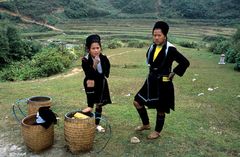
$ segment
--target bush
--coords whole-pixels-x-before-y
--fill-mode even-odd
[[[89,7],[89,9],[87,11],[87,16],[90,17],[94,17],[99,16],[97,17],[105,16],[110,14],[111,13],[106,10],[102,9],[98,7]]]
[[[29,58],[29,59],[34,55],[41,50],[41,46],[42,47],[40,43],[36,41],[26,40],[22,38],[18,30],[14,26],[7,24],[0,29],[0,63],[1,67],[6,65],[12,62],[15,62],[25,58]]]
[[[180,46],[188,48],[197,48],[197,46],[198,46],[196,42],[182,41],[180,41],[179,44]]]
[[[226,54],[225,57],[225,61],[229,63],[235,63],[236,61],[236,57],[237,53],[233,48],[229,48],[225,54]]]
[[[210,45],[207,44],[206,48],[207,47],[209,51],[213,53],[215,49],[216,48],[218,43],[217,42],[213,42],[213,43],[208,44]]]
[[[43,46],[39,43],[41,42],[36,41],[26,40],[22,40],[23,46],[23,48],[25,52],[24,57],[30,58],[29,59],[37,53],[41,51],[42,47]]]
[[[59,73],[59,72],[63,72],[64,70],[70,66],[71,62],[70,55],[64,54],[61,52],[59,52],[54,49],[52,51],[48,52],[48,50],[45,51],[41,53],[36,54],[33,58],[33,63],[32,63],[34,67],[38,67],[39,69],[39,76],[44,77]]]
[[[216,47],[212,49],[214,50],[212,52],[215,54],[225,54],[228,50],[229,48],[230,50],[231,45],[230,41],[226,40],[222,41],[218,43],[216,43]]]
[[[234,65],[234,70],[239,71],[240,73],[240,53],[238,53],[235,66]]]
[[[230,47],[226,53],[226,61],[229,63],[235,63],[239,60],[240,56],[240,50],[239,52],[240,48],[240,41],[233,43],[231,47],[231,49]]]
[[[219,42],[225,40],[226,40],[226,38],[222,36],[205,36],[205,38],[204,36],[202,40],[206,42]]]
[[[226,59],[225,57],[226,62],[231,63],[236,63],[236,64],[234,68],[235,70],[240,71],[240,37],[240,28],[238,28],[236,32],[231,38],[232,39],[226,40],[228,39],[222,40],[224,39],[219,39],[211,44],[209,48],[210,51],[216,54],[225,54]]]
[[[216,50],[215,50],[218,44],[226,40],[227,39],[221,36],[205,36],[202,40],[211,44],[207,44],[207,47],[210,52],[216,53]],[[217,54],[219,54],[218,52]]]
[[[22,60],[18,62],[14,62],[9,65],[5,68],[0,71],[0,80],[14,81],[19,80],[28,80],[35,79],[37,78],[50,76],[56,74],[60,72],[62,72],[71,65],[73,57],[74,57],[73,54],[63,51],[65,52],[60,52],[55,49],[48,49],[50,48],[46,49],[42,52],[36,54],[32,59],[32,60],[28,59]]]
[[[128,47],[141,48],[142,48],[149,45],[149,43],[145,41],[139,40],[133,40],[128,42]]]
[[[107,45],[108,48],[110,49],[114,49],[118,48],[123,47],[124,44],[120,41],[118,40],[111,40]]]
[[[236,63],[234,67],[234,70],[238,71],[239,73],[240,71],[240,61]]]
[[[10,81],[23,80],[27,80],[34,79],[39,77],[38,74],[38,68],[32,67],[30,60],[21,60],[23,61],[15,62],[11,63],[7,68],[3,69],[0,73],[0,80]]]
[[[124,13],[139,14],[154,12],[154,9],[152,9],[152,5],[153,6],[155,5],[155,1],[143,0],[131,0],[129,1],[125,2],[125,6],[121,8],[121,11]]]

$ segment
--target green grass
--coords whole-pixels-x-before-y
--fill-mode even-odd
[[[229,64],[225,65],[218,65],[219,56],[211,55],[203,49],[198,51],[197,50],[178,47],[180,51],[189,58],[191,65],[184,77],[181,78],[176,76],[175,80],[176,102],[176,111],[167,116],[166,121],[162,135],[159,139],[151,141],[147,140],[146,137],[150,131],[139,133],[132,131],[136,125],[140,124],[140,120],[132,104],[134,95],[142,85],[147,74],[147,67],[145,64],[145,52],[147,48],[139,49],[126,48],[103,51],[109,56],[119,53],[129,51],[128,53],[109,57],[112,65],[109,83],[113,104],[105,106],[103,112],[111,125],[112,129],[112,137],[109,144],[98,156],[182,156],[238,156],[240,152],[239,149],[240,144],[239,139],[240,135],[239,114],[239,91],[239,73],[232,70],[233,65]],[[79,73],[70,77],[59,77],[55,79],[47,78],[34,81],[5,83],[0,84],[1,109],[2,113],[0,126],[1,132],[5,132],[4,136],[8,141],[20,146],[22,142],[20,129],[13,117],[11,113],[11,105],[17,98],[26,98],[38,95],[47,95],[53,97],[53,109],[61,118],[58,125],[55,126],[55,146],[66,155],[70,155],[64,149],[63,121],[65,113],[75,110],[84,108],[87,105],[82,83],[84,77],[84,73]],[[98,134],[98,139],[94,145],[94,150],[97,151],[103,144],[106,139]],[[154,128],[156,114],[154,110],[148,110],[152,127]],[[138,144],[131,144],[129,139],[133,136],[137,136],[142,142]],[[211,92],[207,90],[210,87],[219,87]],[[201,92],[205,92],[204,96],[196,96]],[[198,80],[192,82],[193,77]],[[49,151],[42,153],[47,155]],[[130,97],[125,96],[130,93]]]
[[[150,141],[145,138],[151,131],[137,133],[133,131],[136,126],[140,124],[140,120],[136,111],[132,104],[135,95],[142,85],[145,80],[148,70],[145,61],[145,55],[147,47],[141,49],[133,48],[103,49],[104,53],[110,56],[111,68],[110,78],[108,80],[113,103],[104,107],[103,114],[108,120],[112,128],[112,136],[110,141],[106,148],[99,154],[94,153],[101,148],[106,140],[106,136],[97,135],[93,153],[81,154],[85,156],[154,156],[168,157],[175,156],[185,157],[204,156],[227,156],[232,157],[240,155],[240,126],[239,117],[240,109],[239,105],[240,99],[236,97],[240,94],[239,73],[233,70],[234,64],[218,65],[220,56],[212,54],[203,48],[197,49],[183,48],[177,45],[175,46],[190,60],[191,64],[185,75],[181,78],[177,76],[174,78],[176,101],[176,110],[166,117],[166,121],[162,135],[159,139]],[[66,152],[63,129],[64,115],[68,112],[86,107],[86,97],[83,88],[83,83],[84,74],[82,72],[65,78],[63,73],[58,75],[33,81],[7,82],[0,83],[0,107],[2,115],[0,121],[1,138],[5,143],[19,146],[29,156],[34,155],[25,149],[21,136],[20,127],[13,117],[11,110],[12,105],[18,99],[39,95],[45,95],[53,97],[53,104],[52,108],[60,117],[59,123],[55,127],[55,140],[53,148],[42,153],[41,156],[70,156],[70,152]],[[151,28],[154,20],[133,21],[129,20],[116,20],[104,21],[99,20],[95,25],[95,21],[70,21],[58,26],[66,31],[66,35],[50,32],[51,35],[38,33],[34,34],[40,40],[47,40],[49,37],[67,41],[80,40],[80,45],[88,33],[100,33],[105,43],[115,37],[138,38],[151,40]],[[200,42],[205,35],[215,35],[220,32],[227,36],[234,33],[235,28],[222,27],[194,24],[189,25],[180,22],[172,23],[170,30],[170,38],[174,38],[175,44],[179,41],[186,40]],[[154,129],[156,113],[155,110],[148,110],[152,127]],[[142,142],[138,144],[130,144],[130,137],[137,136]],[[80,67],[80,60],[72,67]],[[208,88],[215,88],[219,87],[212,91],[208,91]],[[26,110],[27,106],[24,103],[22,109]],[[199,93],[205,93],[201,96],[198,96]],[[195,77],[196,81],[192,81]]]

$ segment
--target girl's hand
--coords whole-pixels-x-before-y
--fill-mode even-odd
[[[100,61],[100,60],[99,56],[96,56],[93,60],[93,68],[96,69],[97,65]]]
[[[99,55],[94,58],[100,62],[100,59]]]
[[[170,79],[168,80],[173,80],[173,79],[175,75],[175,73],[173,72],[171,72],[168,77]]]
[[[94,80],[87,80],[87,87],[94,87],[95,84]]]

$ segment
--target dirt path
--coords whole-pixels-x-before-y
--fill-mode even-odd
[[[32,18],[25,16],[21,15],[17,13],[12,12],[8,10],[1,8],[0,7],[0,12],[8,14],[15,17],[18,17],[24,22],[35,24],[46,27],[52,30],[57,31],[62,31],[60,32],[64,31],[60,29],[48,24],[33,20]]]

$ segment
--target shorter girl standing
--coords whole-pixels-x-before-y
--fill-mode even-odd
[[[102,48],[101,47],[101,40],[99,35],[91,35],[86,38],[86,42],[85,46],[87,54],[82,59],[82,67],[85,74],[85,78],[83,83],[87,97],[87,99],[88,107],[81,111],[85,113],[94,111],[93,110],[94,104],[96,104],[95,113],[96,120],[95,121],[96,125],[96,129],[100,132],[105,132],[105,129],[101,126],[99,124],[102,111],[102,106],[106,105],[107,104],[111,104],[111,102],[108,85],[107,80],[109,76],[110,70],[110,63],[107,57],[101,53]]]

